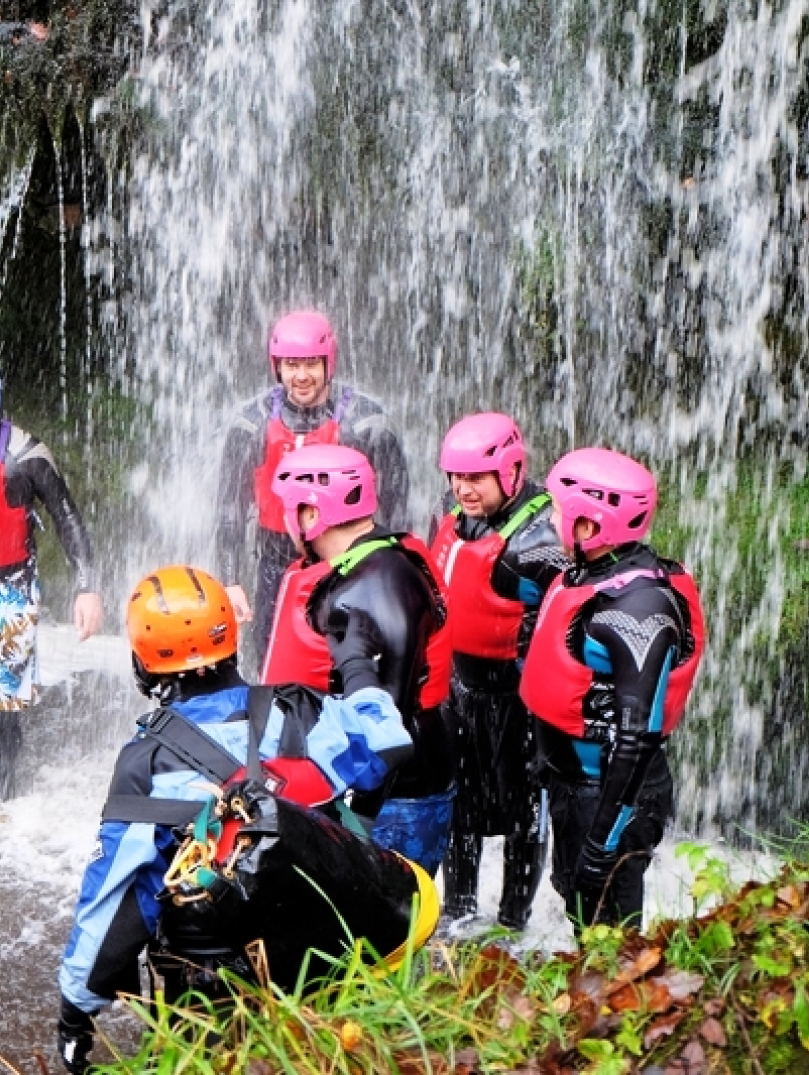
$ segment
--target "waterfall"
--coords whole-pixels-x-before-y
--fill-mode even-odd
[[[703,586],[711,640],[692,705],[672,744],[679,787],[679,826],[712,836],[781,828],[805,812],[807,792],[806,556],[798,546],[809,534],[806,502],[809,111],[809,0],[539,0],[531,5],[512,0],[281,0],[268,6],[228,0],[181,6],[143,0],[127,90],[96,99],[85,129],[108,164],[103,191],[84,207],[85,286],[95,289],[81,350],[108,349],[107,375],[128,393],[133,415],[131,443],[105,442],[99,477],[110,459],[122,477],[109,504],[97,504],[99,553],[106,572],[112,632],[130,584],[158,561],[192,560],[211,570],[216,474],[223,435],[239,404],[268,385],[267,334],[271,321],[292,308],[313,306],[328,314],[337,328],[339,375],[381,399],[402,431],[413,476],[413,525],[422,531],[444,481],[437,468],[438,446],[450,423],[473,409],[512,412],[524,430],[538,479],[568,447],[602,443],[640,456],[660,475],[664,498],[651,541],[664,553],[682,556]],[[62,934],[92,824],[82,822],[58,879],[46,877],[42,854],[31,855],[26,878],[15,878],[8,901],[19,937],[3,943],[4,959],[20,960],[36,985],[38,939]],[[115,718],[109,725],[87,719],[80,763],[37,717],[38,743],[56,750],[41,782],[65,813],[84,785],[99,779],[138,699],[114,676]],[[0,181],[0,315],[8,291],[2,287],[32,168],[28,158]],[[6,808],[16,825],[37,837],[36,806],[21,799]],[[53,997],[42,996],[31,1019],[49,1028]],[[12,1019],[22,1028],[23,999],[15,994]],[[102,441],[104,424],[90,402],[92,427]],[[83,818],[99,805],[86,788]]]

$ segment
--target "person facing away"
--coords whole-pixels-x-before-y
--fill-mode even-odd
[[[575,565],[556,581],[544,599],[526,660],[520,690],[522,699],[537,719],[541,750],[548,771],[553,838],[553,882],[577,931],[597,921],[641,925],[645,872],[673,811],[673,785],[665,751],[667,739],[681,719],[704,647],[704,618],[694,580],[680,564],[664,559],[642,541],[652,523],[657,501],[656,480],[644,466],[620,453],[599,447],[569,452],[552,467],[545,484],[553,499],[553,523]]]
[[[362,613],[350,614],[340,641],[332,635],[328,641],[343,682],[343,698],[322,697],[313,710],[304,691],[247,687],[236,666],[237,628],[231,604],[222,584],[200,569],[179,564],[155,570],[134,587],[126,619],[138,689],[158,701],[158,708],[138,720],[138,734],[121,750],[114,769],[95,850],[84,873],[73,926],[59,971],[61,1009],[58,1030],[60,1054],[68,1072],[85,1072],[93,1044],[94,1016],[120,993],[139,993],[138,956],[148,944],[152,967],[163,977],[165,997],[170,1005],[191,988],[216,1001],[229,992],[216,972],[223,966],[255,982],[245,947],[263,940],[273,982],[283,989],[295,988],[308,949],[338,957],[354,939],[366,938],[393,966],[406,946],[415,897],[419,900],[415,937],[417,946],[427,939],[438,919],[438,900],[432,882],[418,866],[350,832],[329,814],[331,801],[349,788],[376,788],[413,748],[390,694],[381,689],[373,655],[380,647],[372,625]],[[307,981],[328,972],[329,963],[311,952]],[[189,825],[178,853],[176,830]],[[211,786],[222,788],[212,800]]]
[[[302,554],[284,576],[261,680],[265,684],[300,682],[320,692],[343,690],[331,653],[334,638],[340,638],[349,617],[358,610],[370,617],[380,641],[378,660],[380,683],[392,695],[414,744],[414,755],[375,791],[354,792],[351,805],[378,843],[412,858],[434,875],[445,851],[454,790],[451,748],[439,707],[448,693],[451,659],[447,593],[426,545],[410,533],[394,533],[374,520],[378,505],[372,466],[361,452],[342,446],[312,445],[288,453],[279,463],[272,487],[284,505],[287,524]]]
[[[257,662],[263,659],[270,631],[275,601],[283,573],[298,553],[285,528],[283,508],[271,485],[276,467],[286,453],[302,445],[339,443],[360,450],[368,457],[379,479],[379,521],[397,530],[406,526],[409,477],[403,449],[385,413],[378,403],[348,385],[335,380],[337,365],[337,342],[328,318],[316,312],[296,311],[281,318],[270,331],[269,362],[278,384],[243,410],[226,437],[221,464],[217,509],[216,549],[218,573],[228,589],[239,622],[254,620],[253,632]],[[257,515],[258,568],[255,601],[252,607],[243,587],[244,569],[243,557],[248,518],[254,509]]]
[[[36,642],[40,597],[35,531],[40,522],[35,510],[41,505],[51,517],[61,546],[76,575],[76,595],[73,606],[73,622],[81,642],[99,631],[102,621],[102,605],[88,532],[64,478],[48,448],[39,439],[6,419],[0,422],[0,711],[6,714],[24,709],[36,702],[39,686]]]
[[[453,673],[445,715],[453,734],[458,789],[448,851],[443,865],[445,919],[450,933],[477,913],[479,867],[484,836],[504,835],[504,869],[498,921],[509,929],[522,930],[527,923],[542,871],[546,845],[539,821],[540,790],[537,765],[536,722],[529,716],[517,694],[522,660],[538,606],[546,589],[566,563],[550,521],[550,499],[526,474],[526,450],[518,425],[506,414],[492,412],[469,415],[450,428],[443,442],[439,464],[449,477],[450,487],[433,517],[430,538],[431,549],[449,588],[453,628]]]

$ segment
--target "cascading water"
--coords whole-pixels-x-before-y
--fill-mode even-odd
[[[131,539],[110,549],[99,536],[112,602],[158,560],[193,560],[210,569],[219,437],[237,403],[267,385],[266,330],[272,318],[293,307],[313,305],[329,313],[338,329],[340,374],[380,397],[400,425],[413,472],[413,523],[422,530],[442,482],[435,465],[441,436],[452,421],[470,410],[495,408],[513,412],[527,434],[537,475],[570,446],[601,442],[645,457],[663,477],[666,503],[653,538],[662,551],[683,555],[705,587],[711,644],[697,695],[674,750],[680,781],[680,825],[711,834],[774,827],[803,809],[807,768],[799,623],[807,608],[798,583],[807,570],[793,544],[809,521],[800,496],[807,415],[807,45],[809,0],[684,2],[525,4],[468,0],[282,1],[260,12],[243,0],[215,0],[199,10],[143,4],[143,44],[132,60],[137,88],[125,190],[110,175],[107,196],[85,227],[86,257],[104,292],[104,333],[118,350],[117,375],[138,402],[139,459],[125,494]],[[93,822],[72,840],[57,828],[46,847],[70,846],[58,884],[32,859],[25,884],[15,880],[4,960],[31,960],[32,938],[47,937],[54,966]],[[0,1050],[26,1072],[33,1040],[49,1046],[53,993]],[[20,832],[38,831],[24,797],[5,807]],[[59,767],[46,775],[52,796],[75,795],[76,783]],[[100,143],[117,159],[99,125],[117,106],[113,98],[95,104]],[[111,757],[90,746],[87,766],[105,773]],[[128,686],[121,686],[120,718],[137,705]],[[23,911],[31,882],[38,891],[33,919]],[[89,818],[99,805],[100,789],[81,806]],[[23,1011],[21,990],[15,990],[11,1011]],[[47,919],[49,891],[59,913]]]

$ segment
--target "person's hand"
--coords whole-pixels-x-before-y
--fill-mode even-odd
[[[591,925],[595,919],[597,909],[617,865],[619,855],[615,852],[608,852],[588,837],[578,857],[574,881],[576,892],[581,895],[583,925]]]
[[[73,622],[78,632],[79,642],[83,641],[95,634],[100,630],[103,618],[103,611],[101,597],[96,593],[81,593],[76,596],[73,611]]]
[[[61,1004],[61,1011],[58,1026],[58,1044],[59,1054],[66,1069],[72,1075],[84,1075],[89,1065],[88,1055],[93,1047],[93,1018],[63,997]]]
[[[253,620],[253,612],[244,590],[240,584],[224,587],[231,601],[237,625],[239,624]]]
[[[382,648],[382,640],[375,622],[366,611],[358,609],[347,609],[348,619],[339,630],[330,625],[326,638],[331,656],[342,677],[344,696],[349,696],[364,686],[379,686],[379,677],[375,658],[379,655]]]

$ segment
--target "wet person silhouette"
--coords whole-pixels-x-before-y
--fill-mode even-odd
[[[379,643],[372,623],[361,613],[350,613],[339,640],[330,636],[329,649],[342,680],[343,698],[312,698],[307,690],[250,688],[236,670],[237,626],[224,586],[200,569],[179,564],[155,570],[136,586],[128,603],[127,622],[136,682],[159,706],[138,721],[138,735],[119,752],[96,844],[83,878],[74,923],[60,968],[61,1010],[58,1028],[60,1054],[68,1072],[85,1072],[93,1044],[94,1016],[120,993],[139,993],[138,956],[149,945],[151,968],[163,978],[166,1002],[173,1004],[190,989],[225,1003],[230,995],[217,971],[224,966],[250,982],[255,979],[245,946],[262,940],[274,985],[289,990],[296,984],[309,948],[336,958],[361,937],[393,967],[405,950],[415,902],[415,946],[427,940],[438,919],[438,900],[432,880],[417,866],[341,825],[333,803],[349,788],[372,791],[411,753],[412,743],[389,693],[380,688],[376,659]],[[329,971],[329,961],[314,954],[304,974],[310,982]]]
[[[341,636],[350,615],[359,610],[373,623],[379,640],[379,683],[391,693],[414,743],[414,755],[374,792],[354,794],[352,808],[378,842],[415,860],[434,875],[445,852],[454,789],[451,747],[440,711],[449,687],[451,648],[447,595],[426,545],[411,533],[394,533],[374,520],[378,505],[374,470],[362,453],[343,446],[308,446],[289,453],[279,463],[272,487],[284,505],[287,526],[302,553],[284,577],[262,676],[262,683],[300,682],[321,692],[342,690],[330,651],[333,638]]]
[[[536,722],[527,713],[517,693],[521,665],[541,597],[567,562],[550,522],[550,499],[526,474],[527,453],[520,430],[508,415],[490,412],[467,416],[449,430],[442,445],[440,463],[451,485],[432,521],[431,549],[449,587],[453,629],[453,667],[451,693],[444,712],[453,736],[458,791],[449,847],[443,867],[445,928],[451,934],[476,915],[480,860],[484,836],[504,835],[504,870],[498,922],[517,931],[525,928],[541,877],[546,845],[540,822],[540,785],[537,768]]]
[[[406,525],[409,482],[404,452],[387,416],[380,405],[351,386],[336,380],[337,342],[329,320],[319,312],[295,311],[279,319],[272,329],[269,340],[269,363],[278,384],[243,410],[227,434],[221,464],[217,511],[216,547],[218,574],[228,589],[239,623],[254,619],[253,634],[257,661],[263,660],[270,631],[275,602],[283,573],[298,554],[285,528],[283,508],[271,484],[278,463],[287,452],[305,445],[338,443],[359,450],[369,459],[378,477],[379,521],[397,531]],[[254,607],[245,593],[243,556],[249,517],[256,512],[258,563]]]
[[[662,558],[642,540],[651,526],[657,502],[656,479],[643,465],[620,453],[599,447],[570,452],[553,466],[545,484],[553,499],[553,524],[575,565],[556,581],[544,599],[526,660],[520,690],[522,699],[536,717],[542,754],[548,771],[553,838],[553,882],[576,929],[597,921],[641,925],[645,873],[673,809],[672,779],[666,757],[666,742],[682,717],[704,646],[703,616],[694,580],[680,564]]]
[[[36,703],[40,688],[37,654],[37,631],[41,599],[35,533],[41,525],[36,508],[44,508],[52,520],[59,541],[76,577],[76,594],[73,605],[73,620],[80,642],[99,631],[102,621],[102,605],[90,539],[84,522],[64,478],[45,443],[6,419],[0,421],[0,798],[7,798],[13,791],[14,765],[22,740],[19,712]]]

